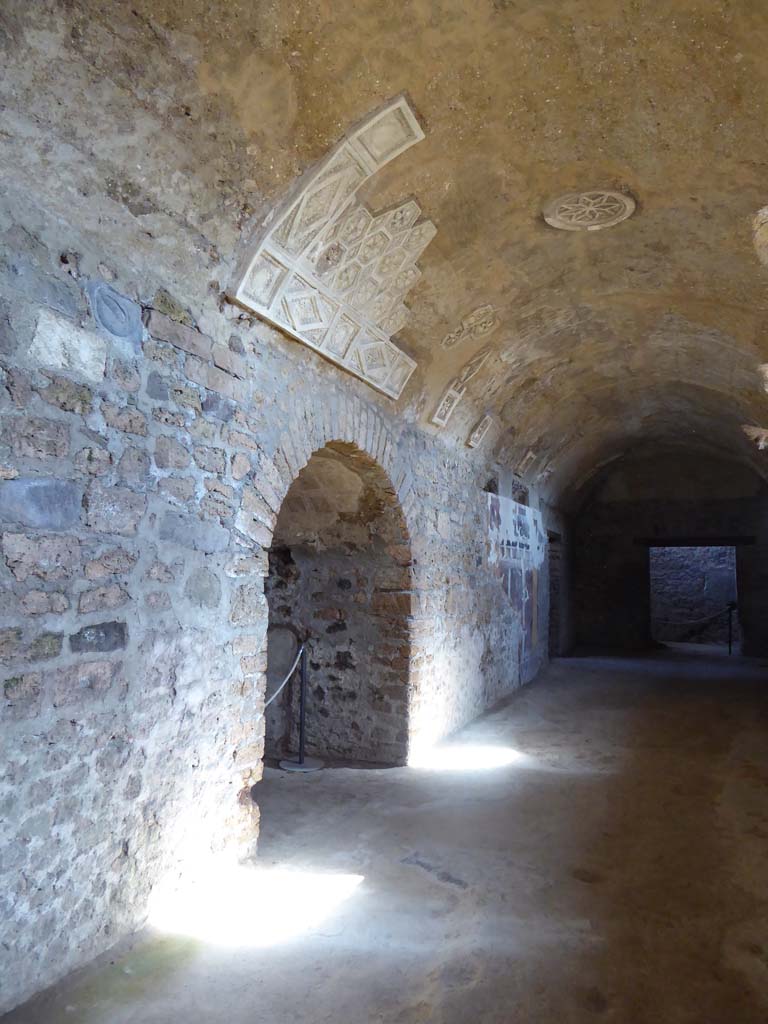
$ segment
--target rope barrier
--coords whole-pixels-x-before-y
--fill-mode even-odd
[[[294,661],[283,681],[273,695],[265,702],[264,711],[279,695],[287,684],[294,672],[298,664],[304,650],[305,644],[301,643]],[[263,717],[263,714],[259,717]]]
[[[259,722],[264,716],[267,707],[277,698],[289,681],[296,669],[298,665],[305,647],[303,642],[299,647],[296,656],[292,665],[281,684],[275,692],[265,703],[263,712],[257,716],[256,722]],[[242,765],[237,765],[233,770],[234,774],[239,775],[256,767],[263,763],[261,757],[255,761]]]

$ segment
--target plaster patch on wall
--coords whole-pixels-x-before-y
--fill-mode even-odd
[[[421,276],[416,261],[437,232],[430,220],[420,220],[422,210],[413,199],[375,216],[355,198],[357,190],[384,165],[425,136],[405,98],[401,96],[370,117],[335,149],[282,207],[259,242],[235,296],[239,302],[390,397],[398,398],[417,364],[389,340],[405,326],[410,313],[403,300]]]
[[[41,309],[34,336],[28,352],[29,358],[40,365],[70,372],[76,376],[95,382],[101,381],[105,372],[107,349],[106,341],[91,331],[80,328],[71,321],[48,310]]]
[[[487,498],[488,520],[488,565],[498,577],[509,601],[522,609],[522,627],[519,656],[521,666],[528,662],[537,647],[539,632],[539,575],[544,571],[547,553],[546,534],[540,512],[511,499],[488,493]]]

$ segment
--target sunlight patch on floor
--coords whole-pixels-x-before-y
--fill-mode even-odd
[[[528,760],[527,756],[511,747],[480,744],[468,744],[446,743],[416,750],[409,758],[408,766],[422,770],[467,772],[468,771],[486,771],[524,763]]]
[[[206,870],[180,883],[160,885],[153,892],[149,909],[149,924],[160,931],[194,938],[209,944],[228,947],[266,947],[289,941],[307,933],[322,923],[353,894],[363,880],[363,876],[309,871],[295,869],[214,863]]]

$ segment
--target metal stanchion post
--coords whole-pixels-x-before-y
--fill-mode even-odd
[[[299,704],[299,752],[297,760],[284,759],[279,762],[279,767],[286,771],[297,772],[312,772],[320,769],[324,766],[321,760],[311,757],[306,757],[305,753],[306,739],[306,714],[308,687],[308,649],[305,641],[300,657],[299,667],[300,679]]]
[[[303,766],[305,762],[305,730],[306,708],[307,672],[307,654],[305,645],[302,654],[300,664],[300,697],[299,720],[299,753],[298,764]]]

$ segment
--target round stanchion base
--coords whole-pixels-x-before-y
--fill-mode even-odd
[[[317,758],[305,757],[304,762],[300,763],[296,760],[290,760],[286,759],[279,762],[280,769],[290,772],[312,772],[320,770],[324,767],[324,763]]]

